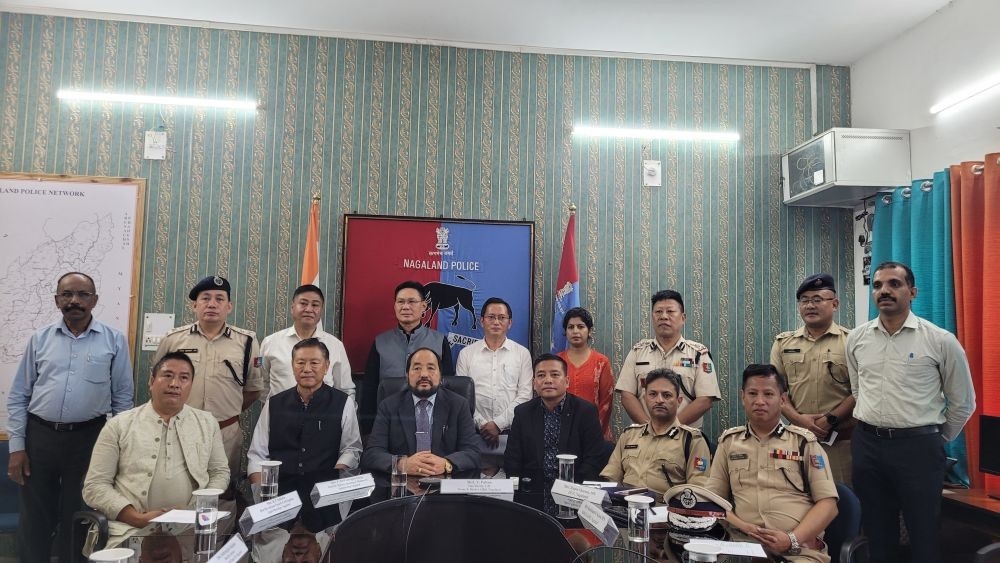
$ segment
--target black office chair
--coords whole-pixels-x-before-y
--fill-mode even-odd
[[[1000,563],[1000,542],[996,542],[982,548],[977,551],[973,560],[973,563]]]
[[[86,509],[75,512],[73,516],[73,525],[71,529],[71,542],[74,547],[75,561],[82,562],[88,561],[88,558],[82,555],[82,550],[88,533],[91,526],[97,526],[98,537],[96,542],[93,547],[95,551],[104,549],[107,544],[109,537],[109,526],[108,521],[105,515],[97,511],[90,509]]]
[[[840,561],[839,557],[843,546],[849,544],[860,534],[861,526],[861,510],[860,501],[852,490],[846,484],[836,483],[837,492],[839,496],[838,507],[838,514],[826,528],[824,539],[828,547],[828,553],[832,561]]]
[[[441,378],[441,387],[458,394],[463,397],[468,401],[471,414],[475,416],[475,386],[472,378],[463,376],[447,376]],[[377,392],[377,402],[380,404],[385,397],[399,392],[407,386],[407,377],[395,377],[393,378],[381,378]]]
[[[869,558],[868,541],[866,537],[862,536],[857,536],[850,543],[842,546],[839,555],[839,563],[869,563]]]
[[[552,517],[540,511],[509,501],[477,496],[432,494],[393,499],[371,505],[349,516],[339,527],[329,552],[332,561],[363,561],[367,563],[397,563],[404,560],[410,563],[439,563],[443,561],[475,561],[479,563],[508,563],[512,561],[526,562],[570,563],[577,555],[564,536],[562,526]]]

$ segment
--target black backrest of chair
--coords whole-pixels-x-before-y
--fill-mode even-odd
[[[996,542],[979,549],[976,553],[973,560],[973,563],[996,563],[1000,562],[1000,542]]]
[[[475,411],[475,387],[474,382],[471,377],[457,376],[444,376],[441,381],[441,387],[458,394],[466,399],[469,404],[470,412],[474,417]],[[377,400],[379,404],[385,397],[402,391],[407,385],[407,380],[404,376],[394,378],[381,378],[377,393]]]
[[[841,547],[848,544],[860,533],[861,519],[861,509],[859,500],[850,487],[841,483],[836,483],[837,492],[839,496],[838,507],[838,514],[831,523],[827,526],[824,538],[828,546],[830,556],[832,561],[838,561]]]
[[[569,563],[576,557],[575,552],[563,535],[561,525],[549,515],[511,501],[464,495],[428,495],[421,497],[408,497],[376,503],[349,516],[340,526],[330,550],[332,561],[363,561],[367,563],[397,562],[406,560],[410,563],[439,563],[443,561],[475,561],[479,563],[507,563],[513,561],[543,561],[555,563]]]

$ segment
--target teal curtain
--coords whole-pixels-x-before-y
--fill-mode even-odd
[[[872,237],[872,275],[878,265],[888,260],[908,264],[914,273],[918,294],[912,305],[913,313],[957,335],[952,252],[950,189],[949,172],[945,170],[934,174],[933,180],[914,180],[912,185],[898,188],[886,196],[876,196],[874,223]],[[947,477],[950,482],[969,484],[964,432],[946,446],[947,455],[959,460]],[[869,294],[869,319],[876,318],[878,311]]]

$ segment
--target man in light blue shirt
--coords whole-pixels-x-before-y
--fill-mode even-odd
[[[123,334],[93,318],[92,311],[98,300],[93,279],[83,273],[71,272],[59,277],[54,301],[63,314],[62,320],[42,328],[33,335],[21,360],[8,396],[8,425],[10,457],[7,476],[21,486],[21,507],[18,535],[21,562],[49,562],[49,546],[57,545],[56,555],[63,561],[75,560],[69,539],[73,512],[81,507],[81,489],[94,444],[109,414],[117,414],[133,407],[134,392],[133,375],[127,342]],[[58,526],[60,532],[58,542],[51,539]]]

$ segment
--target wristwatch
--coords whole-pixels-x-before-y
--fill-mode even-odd
[[[830,424],[831,428],[837,426],[839,422],[839,417],[830,413],[825,414],[826,421]]]
[[[445,473],[450,475],[451,474],[453,470],[453,466],[452,464],[449,460],[445,459]]]
[[[790,555],[796,556],[801,554],[802,549],[800,544],[795,535],[791,530],[787,534],[791,544],[789,548],[786,553]]]

